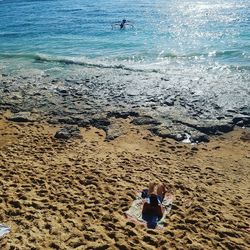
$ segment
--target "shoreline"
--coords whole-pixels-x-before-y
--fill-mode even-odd
[[[105,140],[106,135],[103,130],[93,127],[81,128],[78,136],[68,140],[56,139],[55,135],[61,126],[44,122],[12,122],[1,117],[0,123],[1,153],[0,158],[2,195],[0,205],[0,222],[11,227],[11,232],[0,240],[0,245],[2,249],[74,249],[129,249],[133,248],[146,249],[229,249],[246,249],[250,242],[248,214],[249,170],[250,149],[249,144],[249,131],[238,128],[229,133],[211,138],[210,142],[194,145],[181,143],[168,138],[164,139],[151,134],[146,127],[133,125],[130,119],[115,118],[124,133],[112,141]],[[150,181],[161,181],[167,184],[175,198],[173,208],[165,221],[163,230],[155,231],[127,220],[124,214],[135,198],[137,192],[147,186]]]
[[[232,131],[235,126],[250,128],[250,110],[247,103],[234,109],[223,108],[219,106],[216,100],[198,94],[191,90],[183,95],[178,89],[173,86],[163,91],[165,94],[155,94],[150,93],[141,95],[137,90],[133,93],[131,92],[133,87],[129,82],[131,77],[123,73],[124,82],[120,83],[114,82],[112,86],[109,86],[108,80],[104,85],[105,75],[101,74],[78,79],[54,79],[48,76],[41,76],[37,78],[31,77],[14,77],[2,74],[0,78],[0,94],[2,98],[0,101],[0,109],[3,113],[8,110],[12,111],[6,116],[9,120],[16,121],[45,121],[51,124],[72,125],[80,127],[78,128],[91,126],[103,129],[106,134],[107,140],[114,139],[122,133],[114,122],[116,118],[132,118],[132,123],[141,126],[147,126],[152,133],[163,138],[172,138],[178,141],[188,140],[195,143],[204,142],[208,142],[210,136],[219,135]],[[159,76],[158,82],[163,84],[166,80]],[[127,90],[127,83],[131,85]]]

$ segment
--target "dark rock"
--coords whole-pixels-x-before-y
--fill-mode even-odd
[[[64,124],[68,124],[73,125],[78,124],[70,117],[59,117],[58,119],[58,123]]]
[[[222,133],[226,133],[231,131],[234,129],[234,125],[231,120],[201,120],[203,121],[191,120],[191,119],[186,121],[176,120],[175,122],[183,124],[187,126],[195,129],[199,131],[208,135],[218,135]]]
[[[185,133],[183,132],[172,131],[167,128],[163,127],[153,127],[149,129],[152,133],[162,138],[169,138],[173,139],[177,141],[181,141],[185,139]]]
[[[232,131],[234,127],[234,125],[230,123],[219,123],[215,124],[205,124],[197,127],[198,130],[206,134],[211,135],[216,135],[221,133],[219,132],[226,133]]]
[[[217,116],[216,118],[217,120],[221,120],[225,119],[225,116]]]
[[[102,129],[105,131],[109,130],[108,129],[108,126],[111,124],[109,120],[106,118],[94,118],[90,120],[90,125],[92,125],[92,126],[97,128]]]
[[[10,93],[10,90],[5,88],[4,90],[3,88],[3,93]]]
[[[222,108],[217,104],[213,104],[214,109],[216,110],[220,110]]]
[[[80,131],[80,129],[78,127],[74,126],[67,126],[63,128],[56,132],[55,136],[53,136],[57,139],[67,139],[65,140],[72,138],[81,138]]]
[[[235,116],[232,114],[225,114],[225,118],[227,119],[228,118],[233,118]]]
[[[63,110],[55,109],[56,110],[51,110],[50,112],[50,116],[51,114],[53,118],[54,117],[55,118],[56,116],[58,120],[59,117],[61,117],[65,116],[65,112]]]
[[[171,96],[172,97],[169,97],[163,101],[163,104],[166,104],[168,106],[174,106],[175,98]]]
[[[84,116],[86,115],[72,115],[74,116],[70,116],[71,121],[72,119],[72,124],[77,124],[78,126],[85,127],[89,125],[90,124],[90,120],[89,119]]]
[[[240,113],[244,115],[250,115],[250,107],[246,106],[240,108]]]
[[[132,120],[131,123],[133,123],[135,125],[159,125],[162,123],[157,120],[153,118],[148,116],[143,116],[145,117],[139,117]]]
[[[210,140],[209,141],[209,136],[198,131],[197,132],[191,133],[190,141],[193,143],[205,142],[209,142]]]
[[[77,120],[76,123],[77,121],[78,126],[83,127],[88,127],[90,124],[90,120],[86,118],[86,119]]]
[[[108,117],[123,118],[125,119],[129,117],[129,116],[134,117],[139,117],[139,113],[138,112],[130,111],[125,112],[121,111],[121,112],[116,111],[112,111],[108,113],[107,116]]]
[[[164,81],[171,81],[169,79],[165,78],[162,77],[161,80]]]
[[[81,127],[85,127],[90,125],[90,123],[89,119],[82,117],[84,116],[80,116],[74,115],[76,116],[64,117],[58,117],[56,123],[57,125],[58,123],[62,124],[77,125]]]
[[[69,92],[65,89],[57,89],[58,92],[62,94],[67,94]]]
[[[227,112],[232,113],[236,113],[236,111],[232,109],[228,109]]]
[[[233,122],[234,124],[242,127],[245,126],[249,126],[250,124],[250,116],[248,115],[238,114],[240,115],[238,115],[233,118]]]
[[[16,122],[31,122],[35,121],[35,119],[31,114],[30,112],[20,112],[18,113],[13,114],[9,117],[7,117],[8,120]]]
[[[235,124],[240,127],[244,127],[244,123],[241,119],[241,121],[239,121]]]
[[[59,124],[58,119],[59,118],[51,117],[53,118],[48,118],[47,120],[49,124]]]
[[[209,136],[199,131],[189,127],[177,124],[173,124],[169,127],[151,127],[149,130],[154,134],[162,138],[170,138],[175,140],[178,141],[188,140],[190,143],[209,142]]]

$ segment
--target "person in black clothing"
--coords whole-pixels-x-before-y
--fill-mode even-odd
[[[119,26],[120,28],[120,30],[125,29],[127,25],[129,25],[134,28],[133,24],[129,21],[125,19],[124,18],[121,22],[117,22],[112,24],[112,30],[115,26]]]
[[[147,223],[148,228],[154,228],[156,227],[158,222],[163,216],[165,209],[162,203],[164,199],[167,190],[165,185],[161,183],[159,184],[154,183],[150,183],[149,185],[149,189],[147,191],[146,198],[143,205],[142,212],[142,217]]]

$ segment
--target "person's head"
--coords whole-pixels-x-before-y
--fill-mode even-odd
[[[157,195],[153,194],[151,194],[149,198],[150,204],[151,206],[156,207],[158,206],[158,200]]]
[[[126,19],[124,19],[123,18],[122,23],[126,23]]]

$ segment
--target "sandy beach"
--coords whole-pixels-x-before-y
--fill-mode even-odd
[[[0,0],[0,250],[141,250],[250,250],[250,31],[250,0],[168,0],[119,1],[77,0],[10,0]],[[145,222],[147,216],[152,219]]]
[[[210,138],[210,143],[187,144],[169,139],[163,139],[153,135],[147,130],[147,126],[136,126],[130,123],[130,118],[125,119],[113,118],[115,124],[122,128],[123,134],[114,140],[106,142],[104,131],[91,127],[80,129],[80,136],[69,140],[61,140],[54,137],[60,126],[41,122],[14,122],[6,120],[6,114],[2,114],[0,121],[0,184],[1,188],[0,207],[0,222],[10,227],[12,231],[0,240],[0,248],[5,250],[14,249],[147,249],[249,249],[250,242],[249,227],[249,193],[250,133],[241,128],[235,128],[233,132]],[[127,219],[125,214],[139,191],[146,187],[150,181],[166,183],[175,198],[171,212],[166,218],[163,230],[152,230],[143,225]]]

